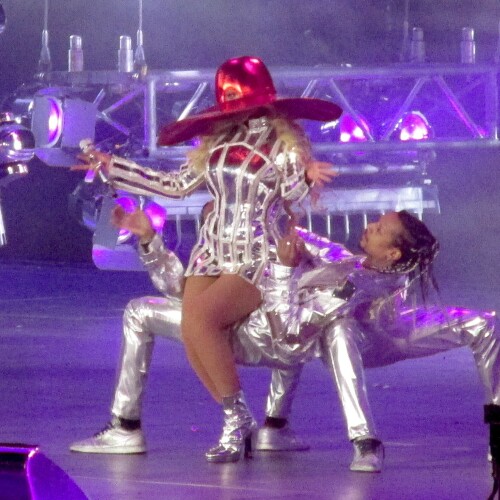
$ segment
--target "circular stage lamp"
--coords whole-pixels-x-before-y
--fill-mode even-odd
[[[426,140],[430,138],[432,134],[432,131],[428,121],[422,113],[418,111],[412,111],[405,114],[401,119],[396,129],[399,133],[399,139],[402,141],[415,141]]]
[[[339,125],[340,133],[339,139],[341,143],[354,142],[366,142],[368,139],[365,131],[369,130],[368,124],[362,116],[358,116],[356,120],[350,114],[346,114],[341,117]]]

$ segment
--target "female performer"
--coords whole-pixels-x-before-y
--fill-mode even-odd
[[[224,406],[224,428],[219,443],[206,454],[207,460],[215,462],[236,461],[248,447],[255,422],[245,403],[226,329],[257,308],[262,298],[258,283],[267,261],[274,260],[278,234],[277,219],[287,203],[300,200],[307,194],[310,184],[327,182],[334,174],[324,163],[312,161],[309,144],[303,132],[293,120],[300,119],[331,121],[338,119],[342,111],[334,104],[323,100],[301,98],[277,99],[273,81],[264,63],[256,57],[239,57],[225,62],[218,68],[215,81],[217,106],[205,112],[166,126],[160,132],[159,145],[172,145],[200,136],[201,144],[188,155],[188,160],[177,173],[167,173],[141,167],[133,162],[92,151],[85,156],[93,168],[101,168],[114,187],[139,194],[184,197],[205,182],[214,199],[214,210],[203,223],[186,271],[181,330],[188,358],[194,370],[214,398]]]

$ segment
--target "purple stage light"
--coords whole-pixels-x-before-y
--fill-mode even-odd
[[[167,214],[165,209],[161,206],[153,202],[149,202],[146,206],[144,210],[148,216],[155,231],[161,231],[166,221]]]
[[[136,199],[128,196],[121,196],[116,199],[116,204],[120,205],[126,213],[131,213],[135,211],[138,206],[138,203]]]
[[[368,129],[368,125],[365,119],[359,116],[356,121],[351,115],[345,114],[340,119],[339,127],[340,129],[340,134],[339,138],[341,143],[354,142],[367,142],[367,137],[365,131],[369,130]]]
[[[398,126],[399,134],[400,141],[416,141],[429,139],[431,132],[430,126],[427,120],[423,114],[417,111],[411,111],[413,112],[406,113],[400,121]]]
[[[55,144],[59,139],[61,135],[63,126],[63,112],[61,104],[57,99],[49,98],[48,101],[49,105],[48,126],[48,141],[47,141],[49,145]]]

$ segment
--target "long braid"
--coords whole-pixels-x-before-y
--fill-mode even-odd
[[[402,254],[400,258],[391,268],[393,272],[408,273],[411,282],[420,277],[420,286],[423,299],[425,300],[431,287],[438,291],[438,286],[432,271],[432,264],[439,251],[439,243],[423,222],[408,212],[404,210],[397,213],[400,220],[404,228],[403,233],[396,238],[395,244],[400,250]]]

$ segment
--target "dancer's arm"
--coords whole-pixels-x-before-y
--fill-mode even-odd
[[[176,255],[165,247],[162,238],[154,229],[149,218],[144,211],[137,209],[133,212],[127,213],[121,206],[117,205],[113,211],[112,216],[112,223],[121,228],[126,229],[136,235],[139,239],[139,255],[146,268],[155,287],[165,295],[172,296],[180,296],[182,292],[184,281],[183,275],[184,269],[182,264]]]

